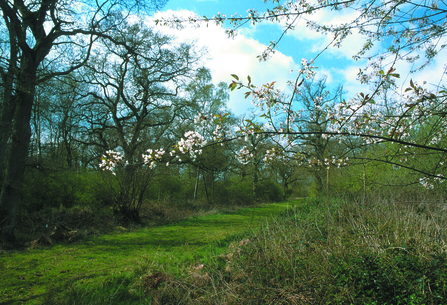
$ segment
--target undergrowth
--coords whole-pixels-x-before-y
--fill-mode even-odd
[[[139,284],[155,304],[443,304],[447,304],[447,287],[446,220],[443,202],[416,202],[406,203],[376,199],[371,201],[332,199],[328,200],[308,200],[296,209],[290,210],[264,223],[259,230],[231,245],[225,255],[218,256],[208,264],[192,266],[187,276],[180,278],[158,275],[158,285],[153,284],[154,273],[150,270]]]
[[[160,248],[150,255],[151,248],[140,252],[134,246],[132,263],[125,268],[114,269],[114,273],[104,272],[76,278],[62,290],[47,293],[44,304],[370,304],[447,304],[447,271],[445,203],[440,199],[409,201],[373,198],[366,200],[349,198],[313,199],[302,200],[297,206],[284,206],[287,210],[262,222],[261,226],[239,234],[216,236],[215,229],[219,222],[222,227],[219,232],[229,231],[237,216],[248,218],[255,211],[249,209],[229,214],[212,215],[167,228],[162,231],[165,237],[153,243],[159,247],[166,242],[166,251]],[[129,246],[146,238],[143,232],[126,233],[131,240],[121,240]],[[124,259],[126,251],[122,248],[120,259]],[[103,243],[108,246],[115,236]],[[159,235],[151,231],[151,239]],[[165,242],[168,233],[173,239]],[[169,255],[168,249],[178,249]],[[267,205],[263,214],[269,213]]]

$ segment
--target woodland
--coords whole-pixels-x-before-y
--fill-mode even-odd
[[[152,24],[143,21],[166,4],[166,0],[136,1],[0,0],[2,19],[0,23],[0,184],[1,267],[6,275],[16,253],[51,253],[62,247],[85,243],[110,234],[137,234],[145,230],[190,221],[204,227],[208,215],[225,215],[258,208],[278,207],[275,216],[243,235],[234,234],[214,243],[206,258],[190,257],[173,269],[146,257],[145,263],[127,273],[115,273],[98,284],[77,278],[44,297],[46,304],[88,303],[231,304],[445,304],[447,295],[447,267],[445,217],[447,131],[445,74],[447,65],[427,83],[414,80],[445,53],[447,5],[444,1],[275,1],[264,1],[272,6],[264,12],[248,8],[246,15],[218,15],[194,19],[158,19]],[[300,70],[295,72],[287,92],[278,89],[275,81],[257,85],[253,76],[232,74],[232,82],[214,84],[210,70],[202,64],[205,53],[193,44],[186,44],[159,31],[158,27],[181,27],[189,23],[223,25],[231,38],[243,26],[270,22],[282,25],[283,35],[274,38],[258,59],[266,62],[281,44],[282,37],[295,29],[300,19],[327,10],[335,12],[354,11],[354,17],[336,25],[307,21],[307,29],[326,34],[332,40],[321,52],[341,46],[354,32],[367,38],[353,59],[367,59],[368,64],[358,72],[358,82],[371,88],[347,99],[343,86],[329,85],[327,77],[316,77],[318,57],[302,60]],[[241,90],[255,107],[245,115],[235,116],[228,105],[230,94]],[[399,71],[401,61],[414,65],[408,76]],[[368,52],[379,42],[388,47],[373,56]]]

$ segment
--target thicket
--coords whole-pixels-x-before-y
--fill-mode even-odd
[[[140,287],[155,304],[330,304],[445,304],[447,300],[446,218],[444,197],[434,194],[417,198],[409,196],[386,196],[374,194],[366,198],[322,198],[305,200],[300,206],[266,222],[256,231],[231,244],[226,253],[216,257],[212,262],[198,268],[192,267],[188,276],[179,278],[151,269],[138,282]]]
[[[26,172],[19,213],[19,225],[17,229],[18,240],[22,243],[37,239],[43,234],[49,236],[61,225],[73,230],[95,230],[99,232],[109,232],[117,226],[133,226],[159,224],[179,220],[208,211],[231,209],[253,205],[259,202],[276,202],[283,199],[283,191],[277,182],[270,180],[264,180],[260,182],[260,190],[258,199],[255,203],[252,192],[252,180],[248,178],[242,179],[235,177],[225,180],[216,180],[213,184],[214,190],[205,190],[205,185],[200,182],[195,199],[193,194],[197,178],[179,175],[155,177],[148,181],[148,187],[144,194],[143,203],[138,211],[139,218],[131,221],[116,211],[116,205],[119,201],[121,189],[117,177],[107,172],[89,170],[79,171],[59,170],[52,168],[43,169],[29,168]]]

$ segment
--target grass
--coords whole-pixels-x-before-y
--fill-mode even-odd
[[[3,252],[0,257],[0,304],[13,304],[25,302],[30,304],[53,303],[77,302],[82,304],[119,302],[124,303],[147,302],[139,287],[131,288],[135,283],[134,279],[150,270],[162,269],[164,275],[181,276],[188,272],[188,266],[206,262],[222,253],[233,239],[243,232],[257,227],[260,221],[273,214],[293,206],[296,202],[266,205],[261,207],[243,209],[238,211],[192,218],[175,224],[124,231],[120,230],[100,237],[93,236],[86,240],[71,244],[62,244],[52,247],[34,249],[17,252]]]
[[[408,203],[389,201],[377,198],[368,202],[336,199],[326,200],[311,200],[263,223],[260,229],[239,242],[231,245],[227,254],[220,257],[200,272],[210,278],[204,287],[197,284],[193,277],[173,280],[162,288],[152,291],[154,303],[161,304],[368,304],[447,304],[447,243],[445,205],[443,201],[427,203],[422,202]]]
[[[22,302],[53,304],[365,304],[369,305],[388,304],[447,304],[447,219],[444,199],[399,200],[371,197],[367,200],[337,198],[304,200],[193,218],[174,224],[151,228],[145,228],[96,237],[81,243],[25,252],[4,254],[0,258],[2,272],[0,298],[6,304]]]

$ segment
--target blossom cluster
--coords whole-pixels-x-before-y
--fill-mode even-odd
[[[284,95],[281,90],[274,88],[274,83],[266,83],[252,91],[251,94],[255,98],[251,100],[252,105],[256,107],[262,111],[270,111],[272,107],[276,105],[284,99]]]
[[[181,139],[176,146],[176,149],[172,150],[170,154],[173,156],[178,152],[181,154],[189,154],[190,158],[194,161],[202,152],[202,148],[207,144],[207,140],[200,134],[196,131],[189,131],[184,134],[184,138]],[[180,160],[180,156],[177,155],[176,158]]]
[[[326,158],[322,160],[315,158],[311,158],[307,160],[309,168],[310,167],[319,167],[323,166],[327,169],[329,170],[332,164],[338,168],[342,166],[344,166],[349,165],[348,160],[349,162],[349,157],[343,158],[336,158],[333,156],[330,158]]]
[[[154,151],[152,149],[148,149],[147,152],[149,154],[144,154],[142,155],[143,161],[145,165],[149,165],[150,168],[154,168],[156,165],[156,161],[161,161],[163,156],[166,154],[165,150],[161,148]]]
[[[206,145],[207,142],[204,137],[195,131],[189,131],[184,134],[184,136],[174,147],[169,153],[169,157],[173,157],[175,161],[182,162],[181,156],[188,155],[194,161],[202,152],[202,147]],[[154,168],[158,162],[163,162],[163,157],[167,154],[163,148],[154,151],[151,149],[147,150],[148,154],[143,154],[144,164],[149,165],[150,168]],[[165,161],[167,166],[169,166],[169,161]]]
[[[245,145],[244,147],[240,149],[236,156],[237,160],[241,163],[245,165],[249,164],[252,159],[254,156],[254,155]]]
[[[269,162],[278,160],[285,161],[285,156],[283,151],[278,148],[274,147],[266,151],[263,161],[265,162]]]
[[[313,60],[312,60],[309,62],[306,58],[302,58],[301,62],[302,68],[300,72],[300,74],[301,74],[305,75],[306,79],[310,79],[314,77],[316,73],[315,70],[319,68],[318,67],[311,65],[313,64]]]
[[[419,182],[426,190],[434,189],[435,185],[436,184],[434,183],[439,184],[443,183],[446,179],[447,178],[441,175],[438,175],[438,176],[431,178],[428,177],[420,178]]]
[[[114,150],[108,150],[105,155],[103,155],[101,159],[101,163],[98,166],[104,170],[110,171],[115,175],[114,171],[116,167],[118,164],[122,164],[127,165],[128,163],[126,160],[124,163],[124,157],[121,153],[113,151]]]
[[[213,122],[214,120],[214,116],[205,114],[206,113],[199,112],[194,118],[194,124],[199,125],[204,127]]]

